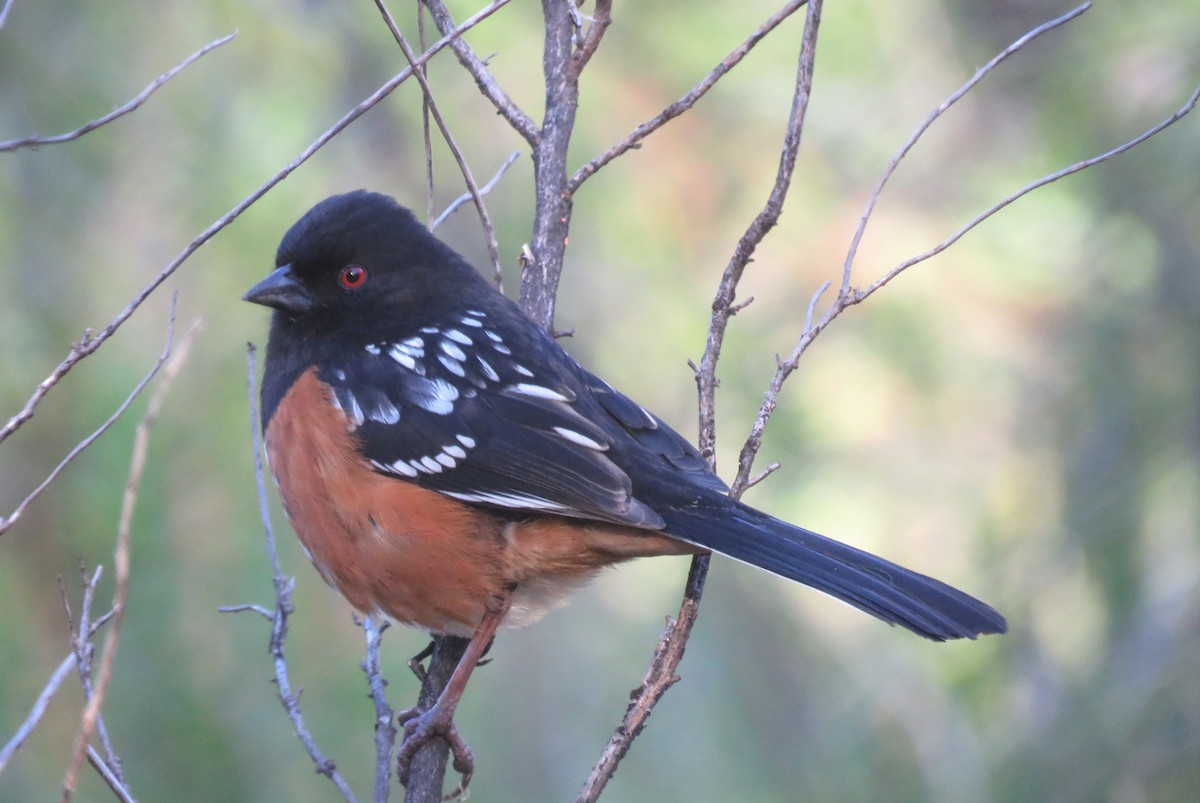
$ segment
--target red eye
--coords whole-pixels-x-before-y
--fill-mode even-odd
[[[339,284],[345,289],[352,290],[359,288],[366,282],[368,275],[366,269],[359,265],[353,264],[343,267],[338,275]]]

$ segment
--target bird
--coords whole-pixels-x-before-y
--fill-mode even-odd
[[[824,592],[882,620],[936,642],[1006,632],[1005,618],[990,606],[940,581],[769,515],[735,499],[692,444],[656,416],[583,367],[472,266],[389,195],[359,190],[326,198],[302,216],[282,237],[273,268],[243,299],[272,309],[261,387],[261,422],[268,461],[286,516],[322,578],[361,612],[376,613],[429,632],[471,639],[446,689],[430,709],[408,714],[399,759],[402,783],[416,748],[440,736],[450,743],[465,786],[473,761],[452,720],[469,675],[500,629],[532,623],[605,567],[639,557],[718,553]]]

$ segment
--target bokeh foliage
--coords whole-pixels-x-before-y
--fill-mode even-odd
[[[1200,778],[1200,121],[1191,117],[1130,154],[1030,196],[837,322],[813,347],[786,391],[759,461],[784,467],[747,499],[772,512],[933,574],[986,598],[1009,616],[1011,634],[970,644],[929,645],[811,593],[729,562],[717,562],[682,674],[608,791],[612,800],[1195,801]],[[424,209],[420,95],[414,82],[371,112],[206,247],[100,352],[82,363],[0,450],[0,507],[5,513],[123,398],[161,349],[170,292],[178,292],[180,326],[202,317],[205,328],[156,429],[135,525],[131,601],[105,714],[139,800],[332,801],[333,789],[313,773],[274,697],[262,620],[217,614],[218,605],[269,601],[270,582],[255,509],[244,382],[244,341],[264,338],[265,316],[237,299],[270,266],[279,234],[311,204],[330,193],[368,185]],[[294,2],[16,2],[0,37],[0,139],[68,130],[109,110],[201,44],[237,29],[238,39],[193,66],[133,115],[71,144],[0,154],[0,416],[12,415],[86,327],[101,328],[178,250],[404,64],[371,3]],[[558,315],[573,354],[686,433],[694,430],[694,386],[685,359],[700,356],[714,285],[735,240],[767,194],[791,91],[802,13],[768,39],[698,107],[590,181],[578,197]],[[758,299],[731,326],[719,399],[720,463],[727,473],[775,363],[797,337],[811,292],[836,275],[866,194],[887,159],[925,114],[1010,40],[1071,4],[853,1],[827,4],[808,127],[786,216],[750,269],[741,294]],[[885,196],[859,256],[859,284],[940,240],[985,206],[1039,175],[1121,143],[1176,109],[1200,79],[1200,25],[1189,1],[1102,5],[998,69],[911,154]],[[458,715],[479,760],[475,799],[524,801],[572,798],[640,678],[664,616],[675,609],[686,561],[659,558],[614,570],[539,626],[502,637]],[[78,603],[77,562],[109,565],[134,424],[144,401],[71,468],[0,544],[0,739],[7,739],[68,647],[56,576]],[[573,156],[577,165],[682,94],[774,8],[755,3],[616,3],[615,21],[585,78]],[[359,667],[361,634],[282,528],[283,560],[299,581],[289,652],[307,721],[364,798],[370,788],[372,717]],[[514,98],[536,117],[540,107],[540,9],[517,2],[468,37]],[[446,53],[430,70],[438,96],[481,181],[520,145]],[[57,796],[81,701],[68,681],[40,730],[0,779],[0,801],[44,800]],[[531,169],[523,157],[488,200],[508,269],[530,233]],[[425,638],[397,627],[384,638],[394,704],[405,706],[417,688],[403,664]],[[481,266],[487,261],[476,219],[461,211],[440,233]],[[462,191],[452,161],[436,146],[439,208]],[[85,772],[79,800],[107,799],[99,782]],[[393,10],[413,30],[410,5]]]

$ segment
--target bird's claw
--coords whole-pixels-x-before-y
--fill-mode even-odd
[[[452,792],[445,796],[442,800],[455,800],[465,793],[474,771],[474,759],[472,751],[460,734],[453,720],[453,713],[447,713],[436,703],[428,710],[423,712],[415,708],[399,713],[396,720],[404,727],[404,738],[397,754],[397,774],[401,784],[407,785],[412,762],[419,750],[438,737],[446,742],[453,757],[453,768],[461,777],[459,784]]]

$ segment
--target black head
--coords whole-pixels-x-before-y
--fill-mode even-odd
[[[302,326],[308,334],[328,333],[372,335],[377,326],[394,325],[411,314],[433,311],[464,296],[464,290],[485,284],[475,271],[451,249],[439,241],[410,212],[388,196],[361,190],[325,199],[308,211],[283,237],[276,256],[276,270],[246,293],[243,300],[275,308],[275,327]]]

